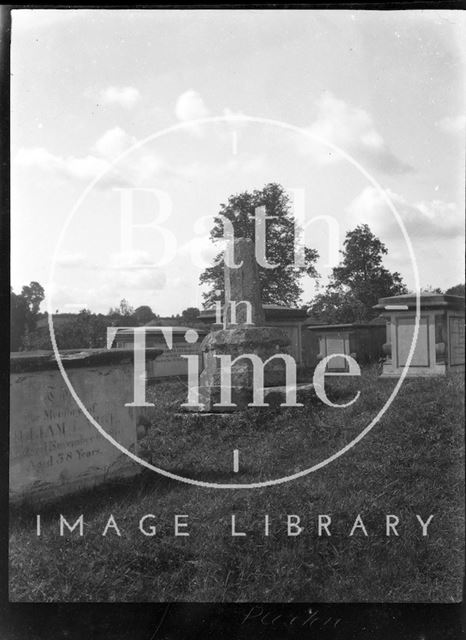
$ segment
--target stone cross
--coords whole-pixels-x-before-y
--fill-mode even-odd
[[[232,253],[236,264],[242,265],[236,268],[230,267],[225,262],[224,267],[225,295],[224,320],[224,328],[229,328],[234,326],[248,323],[257,326],[263,326],[265,321],[261,297],[261,288],[258,267],[255,255],[255,247],[253,241],[248,238],[238,238],[233,241],[234,245]]]

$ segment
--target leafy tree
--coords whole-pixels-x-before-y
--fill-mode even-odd
[[[189,307],[183,311],[182,310],[181,316],[182,322],[188,325],[199,322],[199,318],[200,310],[195,307]]]
[[[132,306],[128,303],[126,299],[122,299],[120,302],[119,313],[123,316],[131,316],[134,312],[134,310]]]
[[[183,323],[182,316],[179,314],[172,314],[172,315],[165,318],[161,323],[162,326],[181,326]]]
[[[126,299],[122,299],[118,308],[111,308],[108,313],[108,317],[110,318],[112,325],[117,326],[122,326],[129,327],[134,325],[134,321],[133,316],[134,311],[130,304],[128,303]]]
[[[433,287],[433,286],[429,284],[424,288],[421,289],[421,293],[432,294],[443,294],[443,292],[441,288],[437,287]]]
[[[365,305],[359,300],[354,295],[351,291],[345,290],[342,287],[331,290],[328,286],[325,291],[314,298],[308,310],[309,316],[314,320],[322,324],[334,324],[359,322],[365,320],[367,315]]]
[[[235,238],[245,237],[255,241],[255,230],[254,213],[257,206],[265,206],[266,216],[276,216],[275,219],[267,221],[266,237],[267,259],[270,263],[279,264],[275,269],[269,269],[258,265],[263,303],[272,303],[292,306],[299,304],[302,293],[300,278],[306,274],[312,277],[319,277],[314,267],[318,256],[317,250],[305,247],[305,267],[297,267],[293,266],[294,254],[294,226],[289,196],[281,185],[271,182],[261,189],[229,196],[227,204],[221,204],[219,214],[230,220],[233,226]],[[209,291],[203,295],[205,307],[212,306],[219,297],[215,291],[224,292],[224,269],[223,252],[216,256],[213,266],[206,268],[200,277],[200,283],[210,285]],[[209,237],[214,240],[224,237],[223,221],[217,217]]]
[[[134,312],[134,310],[124,297],[120,302],[119,306],[114,308],[110,308],[108,315],[111,316],[115,315],[120,316],[131,316]]]
[[[29,311],[26,300],[20,295],[15,294],[12,288],[10,290],[10,316],[11,320],[10,337],[10,347],[12,351],[17,351],[21,349],[23,345],[23,341],[27,328],[27,320]]]
[[[454,286],[447,289],[445,293],[448,295],[454,295],[464,297],[465,295],[465,284],[458,284]]]
[[[399,273],[387,270],[382,263],[383,256],[388,252],[385,246],[371,231],[368,225],[362,224],[346,234],[343,251],[340,251],[342,259],[339,265],[333,269],[331,279],[324,292],[316,296],[310,305],[309,311],[312,316],[317,317],[328,323],[340,323],[370,320],[378,314],[373,308],[379,298],[403,294],[408,292]]]
[[[95,314],[84,308],[70,320],[65,323],[54,325],[54,331],[58,349],[71,349],[106,348],[106,329],[110,322],[108,317],[99,314]],[[52,349],[51,341],[48,327],[44,327],[43,329],[32,332],[28,337],[26,344],[27,349]]]
[[[21,294],[15,294],[12,288],[10,289],[11,321],[11,330],[10,347],[13,352],[24,348],[27,341],[27,337],[35,328],[40,309],[40,305],[44,298],[44,288],[37,282],[33,281],[28,285],[23,286]]]
[[[140,325],[144,325],[153,320],[156,316],[153,312],[150,306],[143,305],[136,308],[132,314],[136,324]]]
[[[23,286],[21,295],[25,300],[32,318],[37,317],[38,313],[39,313],[40,305],[44,299],[44,288],[37,282],[33,281],[28,285]]]
[[[71,323],[62,326],[57,337],[57,343],[59,347],[63,349],[80,348],[106,348],[106,329],[108,325],[108,320],[104,316],[91,313],[89,310],[83,309],[77,314],[77,318]]]

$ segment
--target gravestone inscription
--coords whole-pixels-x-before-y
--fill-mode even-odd
[[[10,390],[10,497],[13,502],[22,500],[37,501],[48,500],[99,484],[111,479],[127,477],[140,473],[141,467],[104,437],[87,418],[72,396],[52,354],[23,353],[11,355]],[[120,444],[131,452],[138,453],[137,424],[141,409],[123,406],[131,400],[133,385],[133,352],[128,350],[87,350],[82,352],[64,353],[62,359],[69,381],[91,416]],[[154,358],[159,354],[160,350],[148,350],[148,358]]]

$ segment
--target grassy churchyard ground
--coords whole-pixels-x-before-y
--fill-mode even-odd
[[[294,601],[451,602],[461,600],[463,561],[463,380],[461,376],[431,379],[407,379],[395,401],[372,431],[357,445],[331,464],[298,480],[262,489],[224,490],[187,485],[147,471],[134,480],[80,494],[43,508],[12,510],[10,526],[10,599],[14,601],[234,601]],[[375,369],[367,369],[361,378],[327,379],[328,396],[335,402],[347,402],[361,388],[361,397],[347,409],[332,409],[309,395],[304,408],[251,409],[228,418],[177,417],[179,403],[186,401],[186,386],[179,381],[154,385],[147,393],[157,406],[147,438],[154,464],[181,475],[213,482],[255,482],[287,475],[306,468],[335,452],[364,428],[387,399],[396,381],[378,379]],[[77,529],[59,536],[59,513],[71,524],[84,513],[84,535],[80,538]],[[317,536],[317,514],[331,515],[330,535]],[[398,535],[385,536],[385,514],[394,514],[399,518]],[[287,536],[288,514],[300,515],[301,535]],[[190,536],[174,536],[174,514],[188,515],[182,520]],[[144,536],[138,527],[141,516],[153,514],[144,527],[157,524],[155,536]],[[415,514],[425,520],[434,513],[425,538]],[[239,449],[239,473],[232,473],[232,450]],[[348,536],[359,513],[368,535],[358,526],[353,536]],[[231,515],[236,515],[236,530],[246,536],[231,537]],[[36,535],[36,513],[42,514],[42,534]],[[102,535],[111,513],[121,535],[112,526]],[[264,535],[264,515],[269,514],[269,536]]]

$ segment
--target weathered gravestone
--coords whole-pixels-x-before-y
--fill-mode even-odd
[[[51,352],[39,353],[11,354],[10,379],[10,497],[13,502],[24,500],[35,502],[52,499],[117,478],[132,476],[140,472],[142,467],[106,439],[87,418],[72,396]],[[71,385],[90,414],[112,438],[131,452],[138,454],[137,424],[143,411],[137,407],[126,407],[125,403],[133,402],[133,350],[85,350],[80,352],[63,352],[62,361]],[[149,348],[146,355],[150,360],[158,356],[162,351]]]
[[[224,266],[225,289],[224,328],[214,331],[207,335],[201,346],[204,368],[200,375],[199,400],[201,411],[222,411],[243,408],[253,402],[257,383],[254,378],[254,366],[248,355],[257,356],[262,364],[276,354],[285,353],[290,340],[284,331],[276,327],[264,326],[264,313],[262,308],[260,283],[253,242],[249,239],[241,238],[234,241],[234,250],[235,264],[242,265],[236,268]],[[284,385],[286,381],[284,360],[279,358],[274,358],[263,367],[264,378],[260,382],[260,387]],[[226,367],[232,374],[227,378],[222,371],[222,359],[218,356],[230,356],[231,367]],[[231,402],[221,402],[221,392],[226,380],[231,393]]]

